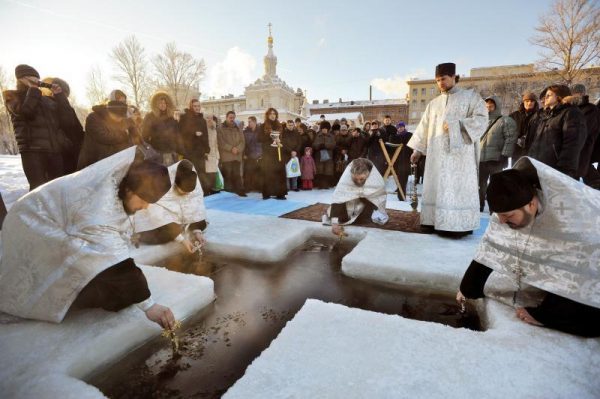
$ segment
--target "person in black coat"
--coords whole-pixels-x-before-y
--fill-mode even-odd
[[[584,184],[596,188],[600,188],[600,176],[592,163],[600,161],[600,157],[597,150],[598,144],[598,139],[600,135],[600,109],[593,104],[589,102],[589,97],[586,93],[586,87],[580,83],[573,86],[573,103],[578,106],[582,112],[585,119],[588,134],[582,151],[580,157],[578,176],[583,177]]]
[[[389,143],[398,144],[402,144],[403,146],[397,159],[394,165],[394,169],[396,173],[405,196],[407,195],[407,187],[408,177],[411,173],[411,167],[410,158],[412,151],[407,145],[412,136],[412,133],[406,130],[404,122],[399,122],[396,128],[396,133],[390,134],[388,141]],[[387,148],[390,159],[392,159],[393,155],[397,148],[389,145]],[[403,200],[399,191],[397,193],[399,200]]]
[[[192,99],[189,104],[189,108],[185,109],[179,120],[179,129],[181,137],[181,147],[179,151],[184,157],[192,162],[197,172],[204,192],[210,192],[212,187],[207,186],[208,180],[204,175],[206,174],[205,163],[207,155],[210,151],[208,139],[208,132],[207,123],[201,111],[201,102],[197,99]]]
[[[350,136],[351,136],[349,149],[348,150],[349,162],[355,159],[360,158],[366,158],[367,152],[367,138],[365,134],[358,128],[355,127],[350,129]]]
[[[59,111],[65,114],[61,116],[61,126],[67,137],[70,142],[70,146],[64,149],[62,153],[63,161],[63,174],[69,174],[77,171],[77,165],[84,138],[84,129],[74,109],[70,104],[68,98],[70,94],[70,87],[67,82],[59,78],[46,78],[42,81],[51,85],[55,84],[59,86],[61,91],[57,92],[46,89],[42,90],[43,94],[48,93],[56,101],[59,106]]]
[[[547,88],[545,99],[545,105],[548,109],[547,113],[542,114],[537,124],[531,146],[528,151],[528,155],[572,177],[577,178],[579,163],[579,157],[587,136],[587,131],[583,115],[579,108],[571,104],[562,102],[562,100],[571,95],[570,89],[564,85],[553,85]]]
[[[296,151],[297,155],[303,153],[302,144],[302,140],[299,133],[296,129],[293,120],[287,120],[286,124],[281,137],[282,146],[282,155],[286,164],[290,160],[292,151]]]
[[[508,115],[516,122],[517,128],[517,140],[512,157],[513,161],[517,160],[522,156],[527,154],[527,150],[525,146],[527,133],[532,120],[539,110],[539,106],[537,100],[537,96],[532,92],[527,92],[523,93],[522,100],[518,110]]]
[[[278,119],[278,112],[274,108],[270,108],[265,112],[264,123],[258,127],[258,140],[262,146],[262,158],[261,162],[262,182],[262,193],[263,199],[268,199],[273,196],[277,199],[284,200],[287,193],[286,175],[283,149],[280,147],[282,157],[279,161],[277,148],[271,145],[274,141],[270,136],[272,132],[282,132],[282,127]],[[275,140],[276,143],[281,145],[281,138]]]
[[[139,134],[132,119],[127,118],[127,114],[128,108],[126,103],[119,101],[108,101],[108,103],[94,106],[91,113],[87,116],[85,124],[85,132],[83,145],[79,157],[77,168],[80,170],[100,160],[104,159],[140,142]]]
[[[379,128],[379,122],[375,120],[371,122],[371,129],[368,133],[368,159],[373,162],[373,163],[383,177],[386,169],[386,160],[383,154],[383,151],[378,140],[382,139],[384,143],[388,141],[388,137],[387,130]]]
[[[17,89],[3,92],[3,97],[12,122],[25,174],[32,190],[45,183],[64,174],[63,152],[72,146],[62,126],[69,126],[72,122],[70,105],[65,108],[68,103],[59,85],[52,84],[51,89],[55,96],[61,97],[61,101],[42,95],[40,88],[39,73],[29,65],[18,65],[15,69],[15,74],[17,81]]]

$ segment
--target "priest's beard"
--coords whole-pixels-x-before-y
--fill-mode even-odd
[[[519,224],[507,221],[506,224],[512,229],[521,229],[526,227],[530,225],[532,222],[535,216],[534,214],[531,214],[524,210],[522,210],[523,214],[523,218],[521,222]]]

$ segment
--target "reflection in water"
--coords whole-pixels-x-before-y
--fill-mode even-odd
[[[142,347],[108,370],[91,378],[89,382],[100,388],[110,398],[207,398],[220,397],[244,372],[246,368],[270,343],[301,307],[308,297],[388,314],[396,314],[415,319],[435,321],[452,326],[479,329],[479,319],[472,309],[465,315],[460,315],[452,297],[436,294],[400,290],[349,278],[340,273],[341,260],[352,248],[344,243],[340,246],[336,241],[320,241],[310,240],[301,250],[291,254],[286,261],[275,264],[245,264],[235,261],[226,261],[205,257],[201,260],[180,255],[171,259],[163,265],[172,270],[211,277],[215,283],[216,301],[192,321],[188,321],[180,333],[180,357],[172,359],[169,343],[158,339]]]

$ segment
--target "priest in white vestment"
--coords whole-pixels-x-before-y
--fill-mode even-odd
[[[600,336],[600,246],[600,192],[591,188],[540,162],[523,156],[511,169],[492,175],[487,191],[489,207],[494,212],[474,259],[463,277],[457,299],[484,297],[483,288],[492,270],[508,276],[514,281],[513,304],[517,307],[516,316],[527,323],[539,325],[582,336]],[[527,284],[545,291],[545,297],[538,307],[523,307],[520,291]]]
[[[2,233],[2,257],[0,261],[0,311],[20,317],[60,323],[70,308],[83,308],[100,307],[114,312],[136,303],[149,319],[165,327],[172,327],[174,320],[171,310],[153,302],[145,277],[130,256],[131,236],[135,234],[132,215],[161,198],[171,187],[167,167],[151,162],[136,159],[136,147],[131,147],[96,163],[76,173],[53,180],[26,194],[13,205],[4,221]]]
[[[384,225],[389,219],[386,210],[386,202],[387,196],[383,178],[371,161],[364,158],[359,158],[352,161],[345,169],[334,191],[331,204],[323,218],[323,224],[332,226],[332,232],[336,235],[343,234],[340,226],[352,224],[361,218],[369,219],[376,224]]]
[[[204,242],[203,232],[207,226],[203,191],[193,164],[188,160],[183,160],[168,167],[172,188],[158,201],[150,205],[147,209],[136,212],[134,218],[136,229],[140,234],[140,242],[147,244],[163,244],[174,240],[181,243],[191,254],[200,248]]]
[[[469,89],[460,89],[456,85],[459,79],[455,72],[455,64],[447,63],[436,66],[436,81],[442,93],[428,104],[417,128],[407,145],[414,150],[411,156],[411,163],[416,164],[421,156],[425,155],[426,159],[421,206],[421,225],[430,227],[443,234],[457,236],[468,234],[479,227],[478,161],[479,141],[487,126],[488,116],[484,101],[479,94]]]

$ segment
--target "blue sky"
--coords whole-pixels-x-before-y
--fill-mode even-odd
[[[262,75],[268,23],[273,23],[274,51],[278,58],[278,73],[291,87],[306,89],[309,99],[367,99],[370,84],[374,85],[374,98],[400,98],[406,94],[405,80],[409,77],[431,78],[437,62],[455,61],[460,74],[466,75],[472,67],[531,63],[536,61],[538,49],[529,43],[539,15],[549,9],[551,1],[476,1],[458,0],[447,2],[429,0],[411,1],[305,1],[301,2],[265,1],[75,1],[0,0],[1,51],[0,64],[10,75],[18,63],[27,63],[37,68],[42,76],[59,76],[69,81],[78,103],[87,104],[85,96],[86,77],[93,65],[99,65],[109,82],[113,73],[108,54],[113,46],[134,33],[151,55],[160,52],[166,43],[173,41],[182,49],[207,62],[207,74],[200,91],[213,95],[242,94],[244,86]]]

